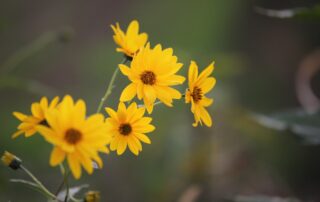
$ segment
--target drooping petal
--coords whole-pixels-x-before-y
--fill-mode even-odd
[[[50,164],[51,166],[55,166],[63,162],[64,158],[65,160],[66,153],[58,147],[56,146],[55,146],[52,151],[51,153],[50,160]]]
[[[76,155],[72,153],[70,154],[68,154],[67,158],[70,169],[73,175],[76,179],[79,179],[81,176],[81,167]]]
[[[123,102],[129,101],[133,99],[137,92],[137,88],[136,84],[132,83],[130,84],[123,90],[121,95],[120,97],[120,101]]]

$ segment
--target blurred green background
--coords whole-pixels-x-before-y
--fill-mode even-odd
[[[71,185],[90,184],[90,189],[101,190],[102,201],[131,202],[150,201],[154,202],[173,201],[246,201],[245,196],[288,197],[303,201],[320,201],[320,147],[315,144],[306,144],[304,139],[290,131],[279,131],[262,126],[252,118],[251,113],[268,114],[301,107],[296,95],[295,80],[299,66],[306,56],[319,48],[320,42],[319,21],[271,18],[254,12],[254,6],[277,9],[312,6],[318,1],[236,0],[223,1],[213,0],[172,0],[136,0],[113,1],[105,0],[88,1],[82,0],[54,1],[44,0],[2,0],[0,10],[0,65],[0,97],[0,152],[7,150],[15,153],[53,192],[62,180],[58,168],[51,168],[48,163],[51,147],[39,135],[26,139],[21,137],[15,140],[10,138],[18,123],[12,115],[12,111],[30,112],[30,104],[43,96],[49,96],[70,94],[74,97],[86,100],[89,114],[95,111],[114,70],[122,59],[122,54],[116,53],[110,25],[119,22],[124,29],[132,19],[140,21],[140,30],[148,33],[152,45],[160,43],[165,47],[172,47],[184,67],[180,74],[186,75],[190,60],[196,60],[201,70],[213,60],[217,63],[213,74],[217,79],[217,85],[209,95],[215,99],[214,105],[208,109],[214,121],[213,128],[192,127],[193,118],[189,105],[177,100],[173,109],[157,105],[153,115],[157,130],[149,135],[153,144],[143,146],[143,152],[137,157],[128,152],[121,156],[112,153],[104,157],[104,168],[95,172],[92,176],[84,175],[80,181],[72,181]],[[0,201],[45,201],[41,195],[21,185],[8,182],[12,178],[27,178],[23,173],[13,171],[4,166],[0,166]],[[6,74],[4,66],[8,58],[35,43],[37,44],[32,55],[20,63],[10,74]],[[107,106],[116,107],[120,93],[129,80],[120,74],[117,79],[117,87],[107,102]],[[312,86],[319,97],[320,78],[318,73],[312,81]],[[312,126],[320,128],[319,116],[314,117]],[[184,91],[186,84],[179,89]]]

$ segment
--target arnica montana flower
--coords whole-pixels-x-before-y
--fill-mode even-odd
[[[167,106],[172,106],[173,99],[181,99],[181,93],[170,86],[182,84],[186,78],[175,74],[182,68],[183,64],[177,62],[177,57],[173,55],[173,50],[169,48],[162,50],[161,44],[156,45],[154,49],[150,48],[149,42],[144,49],[143,47],[136,56],[132,60],[130,68],[124,64],[120,64],[119,67],[122,73],[127,76],[131,82],[123,91],[120,98],[121,102],[129,101],[137,95],[138,99],[143,99],[148,112],[151,113],[153,109],[153,105],[157,98]]]
[[[15,170],[19,169],[22,161],[17,157],[9,152],[5,151],[1,158],[1,160],[3,163],[5,165]]]
[[[148,117],[144,117],[145,108],[138,108],[137,103],[132,103],[127,109],[124,103],[120,102],[118,106],[117,112],[110,108],[105,108],[110,117],[106,119],[109,129],[110,133],[115,134],[110,144],[110,149],[113,151],[117,150],[117,154],[120,155],[125,152],[127,145],[133,154],[138,155],[141,150],[142,152],[142,146],[140,141],[145,142],[143,143],[151,144],[150,139],[144,134],[151,132],[156,128],[150,124],[153,118]]]
[[[216,79],[212,77],[209,77],[212,72],[214,68],[213,62],[198,76],[198,68],[197,64],[192,60],[189,69],[188,78],[188,82],[189,88],[187,89],[185,99],[186,103],[191,103],[191,110],[194,115],[195,121],[192,126],[196,127],[200,121],[200,124],[202,124],[202,120],[206,126],[211,127],[212,123],[211,117],[205,108],[209,106],[213,103],[213,99],[208,98],[204,95],[207,93],[215,86]]]
[[[32,115],[26,115],[22,113],[18,112],[13,112],[13,114],[17,119],[21,121],[21,123],[18,127],[18,131],[13,134],[12,138],[15,138],[19,136],[24,133],[25,137],[29,137],[33,135],[37,132],[36,127],[36,126],[41,125],[47,125],[47,122],[45,118],[45,115],[48,110],[56,108],[58,103],[59,99],[58,97],[55,97],[49,105],[48,100],[46,97],[42,97],[40,101],[41,102],[36,102],[31,105],[31,111]]]
[[[47,141],[54,145],[54,149],[51,153],[50,162],[50,166],[55,166],[63,162],[65,158],[66,158],[73,175],[77,180],[81,175],[81,164],[90,175],[93,171],[93,161],[97,162],[100,167],[102,167],[102,161],[98,154],[100,152],[109,153],[107,146],[111,139],[111,135],[108,135],[107,127],[102,114],[96,114],[86,117],[86,106],[83,100],[78,100],[75,104],[71,96],[67,95],[63,99],[57,109],[50,110],[46,115],[47,121],[51,128],[41,125],[37,127],[38,131],[42,134]]]
[[[116,51],[124,53],[128,58],[132,59],[132,58],[139,50],[139,49],[145,45],[148,39],[148,34],[144,33],[139,34],[139,25],[138,21],[134,20],[129,24],[129,25],[125,34],[121,29],[118,22],[117,24],[116,22],[116,26],[112,25],[111,26],[114,32],[113,38],[115,42],[115,43],[120,47],[116,49]]]

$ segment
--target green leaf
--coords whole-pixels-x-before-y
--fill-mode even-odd
[[[320,20],[320,4],[318,4],[310,8],[296,8],[280,10],[268,9],[260,7],[255,7],[254,10],[258,13],[269,17],[285,19],[290,18],[308,20]]]
[[[86,184],[83,185],[78,186],[74,187],[71,187],[69,190],[69,194],[70,198],[74,198],[76,194],[80,192],[82,189],[87,188],[90,186]],[[67,192],[68,191],[64,190],[62,191],[58,194],[57,199],[63,201],[65,198]]]
[[[262,114],[253,114],[252,118],[253,117],[255,121],[264,126],[270,128],[281,131],[285,131],[286,130],[291,132],[302,138],[306,143],[311,144],[320,144],[320,112],[314,113],[315,114],[310,114],[301,109],[295,109],[297,110],[292,110],[279,112],[268,115]]]
[[[10,182],[19,183],[20,183],[26,186],[27,187],[32,189],[40,193],[46,197],[47,197],[47,196],[40,187],[36,184],[30,181],[25,180],[21,179],[10,179]]]

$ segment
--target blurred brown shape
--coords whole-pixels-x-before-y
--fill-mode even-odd
[[[197,185],[192,185],[188,187],[182,194],[178,201],[179,202],[195,202],[201,193],[201,188]]]
[[[320,100],[315,94],[312,89],[311,82],[312,79],[315,75],[320,69],[320,50],[316,50],[316,51],[308,55],[302,62],[299,68],[297,73],[296,84],[296,91],[298,99],[303,108],[309,113],[313,113],[317,112],[320,108]]]

